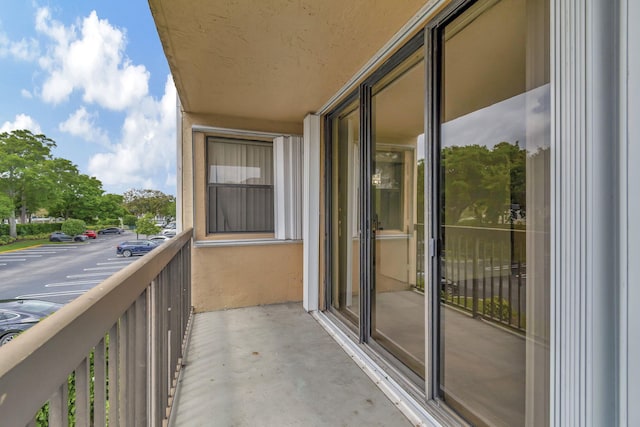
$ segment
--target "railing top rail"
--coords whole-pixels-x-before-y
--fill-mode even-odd
[[[461,225],[443,225],[442,227],[450,229],[463,230],[471,230],[490,231],[510,233],[510,232],[525,233],[529,231],[520,227],[522,226],[517,226],[511,229],[509,224],[504,224],[503,227],[467,226]]]
[[[45,319],[17,338],[11,344],[0,347],[0,420],[7,425],[18,425],[33,416],[41,404],[49,398],[107,331],[189,241],[192,236],[192,229],[188,229],[150,253],[116,273]],[[15,423],[9,420],[22,420]]]

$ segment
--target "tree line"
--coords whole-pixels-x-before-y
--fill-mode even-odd
[[[540,149],[530,154],[518,143],[501,142],[492,147],[477,145],[451,146],[442,148],[440,153],[441,205],[441,219],[445,225],[460,225],[493,226],[515,222],[524,223],[527,209],[527,165],[535,167],[529,173],[545,167],[540,162],[548,161],[548,148]],[[418,163],[418,187],[417,192],[418,218],[424,218],[424,182],[425,164],[422,158]]]
[[[0,133],[0,219],[8,219],[11,237],[16,237],[16,229],[17,217],[24,225],[32,215],[43,209],[52,217],[68,219],[78,219],[90,223],[111,218],[122,218],[126,216],[138,217],[147,214],[155,216],[171,217],[175,216],[175,197],[156,190],[144,189],[132,189],[121,195],[104,192],[101,181],[94,177],[81,173],[76,165],[67,159],[54,157],[51,150],[56,147],[56,142],[42,134],[35,134],[25,129]]]

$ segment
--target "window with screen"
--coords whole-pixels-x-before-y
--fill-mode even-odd
[[[207,140],[207,149],[208,233],[247,233],[274,232],[274,208],[273,145],[269,142],[210,137]]]

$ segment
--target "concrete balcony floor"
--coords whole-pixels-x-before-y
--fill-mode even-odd
[[[196,314],[170,423],[172,427],[225,426],[405,426],[411,425],[407,419],[311,316],[304,311],[299,303],[246,308]]]

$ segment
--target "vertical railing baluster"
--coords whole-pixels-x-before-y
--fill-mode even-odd
[[[457,288],[456,297],[456,303],[459,307],[460,303],[461,288],[461,283],[460,276],[461,278],[460,269],[460,250],[461,240],[459,236],[456,240],[455,253],[455,265],[456,283],[458,284]]]
[[[513,260],[510,256],[509,261],[509,287],[508,291],[509,305],[506,307],[509,307],[509,326],[511,326],[513,322],[513,305],[514,307],[512,296],[513,293],[512,290],[514,280],[513,273]]]
[[[461,249],[462,255],[462,259],[463,267],[462,265],[464,276],[464,303],[463,307],[466,311],[468,304],[468,267],[467,263],[468,259],[468,239],[464,239],[464,253]],[[462,241],[462,236],[461,239]]]
[[[69,425],[68,414],[68,384],[66,380],[63,383],[54,394],[49,401],[48,421],[49,421],[48,425],[52,427],[61,427]]]
[[[482,298],[483,302],[482,309],[482,317],[486,316],[486,280],[487,270],[486,272],[487,264],[486,260],[487,258],[487,246],[485,241],[483,241],[481,247],[482,245]]]
[[[131,412],[131,395],[132,391],[131,387],[130,368],[134,368],[129,362],[130,344],[130,339],[131,335],[129,330],[130,316],[130,309],[124,313],[120,319],[119,362],[119,373],[120,403],[120,419],[123,426],[133,425],[133,421],[130,416]]]
[[[474,254],[472,261],[472,281],[473,285],[472,298],[472,313],[473,317],[477,317],[478,313],[478,293],[479,271],[479,264],[480,260],[479,253],[479,238],[475,237]]]
[[[166,370],[170,368],[170,362],[168,357],[170,345],[168,339],[169,322],[168,318],[169,314],[169,294],[168,287],[167,270],[165,269],[161,275],[160,288],[161,301],[160,310],[160,316],[162,324],[161,337],[163,345],[160,351],[160,358],[161,362],[160,366],[161,370],[161,379],[163,398],[167,400],[171,398],[170,392],[169,375]]]
[[[500,260],[499,283],[499,289],[498,314],[500,322],[503,322],[503,291],[504,273],[503,273],[505,258],[504,243],[501,243],[500,248]]]
[[[94,395],[93,422],[95,427],[104,427],[106,424],[106,375],[105,356],[107,349],[104,337],[95,348],[94,353],[94,366],[93,385]]]
[[[491,243],[491,277],[490,275],[491,280],[490,282],[491,286],[490,297],[491,297],[490,302],[490,318],[494,319],[495,313],[495,302],[494,300],[495,294],[495,243],[493,240]]]
[[[75,409],[76,425],[81,426],[89,426],[91,422],[90,419],[90,369],[89,359],[85,357],[75,371]]]
[[[518,312],[517,327],[522,330],[522,304],[521,297],[522,275],[522,266],[521,261],[519,258],[518,263],[517,290],[518,308]]]
[[[121,361],[120,356],[120,344],[119,321],[111,327],[108,336],[108,360],[107,373],[108,377],[107,390],[107,394],[109,401],[109,406],[108,415],[109,413],[108,423],[109,427],[118,427],[120,424],[120,404],[121,400],[120,393],[120,366]]]
[[[158,425],[163,418],[161,412],[161,402],[158,381],[158,362],[157,358],[159,341],[158,339],[157,304],[157,293],[158,283],[157,278],[151,282],[147,295],[147,302],[148,310],[147,319],[149,326],[148,352],[149,356],[148,373],[148,383],[149,397],[148,401],[149,423],[153,426]]]
[[[147,290],[137,298],[133,308],[135,315],[133,325],[134,329],[133,354],[133,358],[135,365],[135,369],[133,373],[134,383],[134,394],[132,397],[134,401],[134,414],[135,426],[144,426],[148,424],[147,400],[148,396],[147,394],[148,340],[147,315]]]

